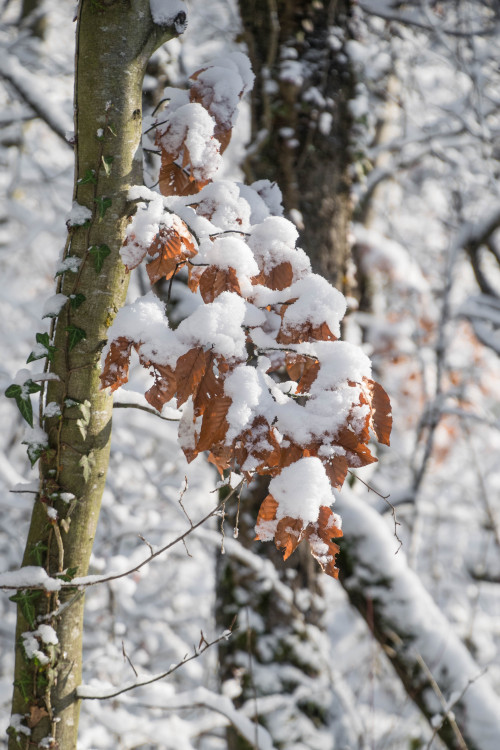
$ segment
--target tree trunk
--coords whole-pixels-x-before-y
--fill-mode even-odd
[[[252,96],[252,144],[244,167],[250,180],[266,178],[276,182],[282,191],[284,209],[300,230],[300,243],[311,258],[313,269],[327,278],[340,290],[345,286],[350,250],[348,232],[351,218],[350,177],[350,136],[352,120],[347,103],[353,94],[354,80],[343,46],[349,35],[350,1],[342,0],[334,3],[303,0],[278,0],[274,3],[262,0],[239,3],[244,32],[256,78]]]
[[[250,181],[266,178],[276,182],[282,191],[285,211],[301,231],[299,243],[307,252],[314,268],[343,290],[349,254],[348,231],[351,215],[349,171],[350,116],[347,107],[353,83],[341,49],[348,34],[349,2],[312,3],[301,0],[278,0],[275,4],[264,0],[240,3],[240,14],[256,80],[252,96],[252,142],[244,168]],[[254,483],[242,501],[238,540],[263,558],[271,557],[280,579],[283,596],[277,596],[261,571],[228,554],[219,559],[217,614],[222,625],[237,614],[238,624],[234,637],[220,649],[222,683],[236,679],[242,692],[234,699],[237,706],[254,706],[255,717],[268,728],[277,748],[297,746],[326,750],[334,746],[330,727],[335,723],[339,747],[355,747],[358,743],[358,728],[343,715],[343,701],[325,655],[328,640],[323,626],[324,603],[318,581],[323,574],[304,544],[287,561],[267,544],[253,543],[255,522],[260,504],[267,493],[267,482],[261,479]],[[230,728],[227,735],[229,750],[248,750],[248,743]],[[332,25],[344,31],[337,48],[327,40]]]
[[[130,185],[142,183],[142,163],[140,147],[142,115],[142,81],[147,60],[156,48],[175,35],[174,29],[154,25],[147,0],[80,1],[76,37],[75,120],[75,177],[74,200],[80,208],[71,212],[63,265],[57,291],[69,297],[57,318],[52,344],[55,348],[46,395],[49,415],[41,420],[49,442],[40,459],[40,488],[34,507],[22,566],[42,565],[51,577],[86,575],[96,528],[108,463],[111,429],[112,396],[100,390],[100,354],[114,316],[125,300],[128,277],[118,255],[131,209],[126,196]],[[74,589],[60,592],[19,591],[13,712],[23,727],[20,732],[11,727],[9,749],[36,745],[44,738],[52,738],[49,746],[69,750],[76,747],[79,706],[75,691],[81,680],[81,655],[83,599]],[[20,636],[31,631],[38,642],[38,657],[28,658]],[[59,644],[48,644],[40,633],[40,623],[54,627]]]

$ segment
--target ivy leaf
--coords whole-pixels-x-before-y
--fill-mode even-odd
[[[107,197],[99,197],[94,199],[94,201],[97,205],[99,217],[100,222],[104,217],[108,208],[112,205],[112,200]]]
[[[72,294],[69,296],[70,304],[72,309],[76,309],[86,300],[86,296],[84,294],[78,293],[76,294]]]
[[[80,467],[81,465],[84,482],[87,483],[91,477],[91,473],[92,469],[95,464],[95,458],[92,451],[87,455],[82,455],[82,456],[79,462]]]
[[[89,248],[89,252],[94,258],[94,266],[97,274],[101,272],[105,259],[110,255],[111,251],[109,247],[105,244],[98,246],[92,246]]]
[[[28,623],[30,628],[33,629],[35,622],[36,611],[35,606],[35,601],[44,593],[39,590],[23,590],[18,592],[9,598],[9,600],[19,604],[22,614]]]
[[[33,547],[30,552],[30,557],[32,557],[34,561],[37,566],[41,567],[45,564],[46,558],[46,552],[48,551],[48,547],[46,543],[39,541]]]
[[[71,567],[73,568],[68,568],[65,572],[56,576],[56,578],[57,578],[66,582],[70,582],[76,575],[78,571],[78,567]]]
[[[41,386],[35,383],[31,380],[27,380],[23,385],[13,384],[8,387],[5,392],[6,397],[15,399],[16,403],[21,414],[30,426],[33,427],[33,411],[30,396],[30,394],[41,391]]]
[[[70,325],[65,328],[69,335],[69,350],[71,351],[78,343],[86,338],[86,332],[82,329],[74,325]]]
[[[78,183],[83,185],[84,184],[97,184],[97,180],[95,174],[95,170],[91,169],[87,169],[85,172],[84,176],[78,180]]]
[[[40,359],[47,358],[53,363],[55,351],[57,351],[56,347],[50,344],[50,339],[49,335],[46,331],[45,333],[36,333],[36,341],[38,345],[38,348],[31,352],[27,360],[27,363]]]
[[[102,159],[102,163],[107,177],[111,176],[110,175],[111,170],[111,166],[114,160],[114,156],[104,156],[103,154]]]

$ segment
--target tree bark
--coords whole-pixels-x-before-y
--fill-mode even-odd
[[[313,268],[341,289],[345,289],[349,254],[348,230],[351,217],[349,165],[350,116],[348,106],[353,80],[341,49],[349,33],[349,2],[311,3],[304,0],[256,0],[239,3],[246,41],[256,78],[252,99],[252,141],[244,167],[248,180],[271,179],[282,189],[284,209],[300,230],[300,243],[311,259]],[[267,482],[259,478],[243,498],[238,540],[262,558],[271,558],[280,578],[285,597],[277,597],[258,570],[228,555],[219,558],[217,615],[221,626],[237,614],[237,632],[220,650],[221,682],[238,679],[242,691],[235,701],[236,706],[255,704],[256,719],[267,727],[277,748],[299,745],[315,750],[333,748],[332,725],[337,729],[336,741],[342,747],[358,746],[358,728],[343,715],[343,701],[325,655],[327,644],[323,623],[324,604],[319,579],[323,574],[304,544],[287,561],[269,544],[254,543],[254,525],[261,502],[267,494]],[[227,735],[228,750],[248,750],[248,743],[229,727]],[[327,37],[332,26],[342,31],[336,47]],[[281,705],[269,709],[271,697]]]
[[[74,200],[80,208],[72,211],[64,256],[65,270],[60,276],[57,291],[69,297],[57,318],[52,344],[55,349],[46,396],[50,416],[41,418],[49,442],[40,459],[40,487],[34,507],[22,566],[42,565],[50,576],[86,576],[108,465],[111,430],[112,396],[100,390],[100,353],[113,317],[124,302],[129,279],[118,255],[131,209],[127,196],[130,185],[142,183],[142,161],[140,147],[142,115],[142,81],[147,61],[155,49],[176,34],[174,29],[153,24],[148,0],[80,0],[77,18],[75,72],[75,177]],[[84,600],[74,589],[60,592],[31,592],[32,610],[26,604],[29,592],[17,592],[23,600],[18,607],[15,679],[12,711],[28,730],[19,732],[11,728],[9,749],[36,745],[44,738],[50,738],[50,746],[68,750],[76,747],[79,707],[76,690],[81,678],[81,649]],[[29,658],[22,644],[21,633],[34,632],[45,658]],[[59,644],[46,645],[37,630],[41,623],[54,626]]]
[[[252,144],[244,167],[250,180],[267,178],[276,182],[282,191],[285,211],[297,224],[302,245],[311,259],[314,270],[327,278],[339,289],[345,288],[350,250],[348,234],[352,208],[350,194],[350,136],[352,120],[348,104],[353,95],[354,79],[343,46],[349,35],[350,1],[312,3],[307,0],[254,0],[239,3],[245,37],[256,78],[252,96]]]

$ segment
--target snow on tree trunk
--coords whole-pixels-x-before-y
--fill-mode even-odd
[[[352,603],[367,621],[408,692],[434,728],[439,728],[438,734],[450,750],[497,750],[500,734],[500,699],[495,693],[487,676],[452,630],[450,624],[423,586],[419,578],[407,565],[404,552],[395,553],[399,545],[385,521],[377,512],[344,487],[339,502],[346,542],[340,556],[341,581]]]
[[[68,223],[68,239],[58,273],[58,299],[65,303],[50,312],[56,315],[55,335],[50,345],[51,361],[42,431],[39,427],[33,445],[40,455],[40,489],[35,503],[22,566],[43,566],[51,577],[86,575],[96,527],[108,463],[111,429],[112,396],[100,389],[100,356],[109,326],[125,298],[129,278],[118,255],[132,208],[127,199],[127,190],[143,177],[140,147],[142,112],[142,81],[147,60],[156,48],[180,31],[186,18],[179,16],[167,27],[153,23],[148,0],[134,0],[128,4],[83,0],[79,3],[76,38],[75,128],[75,183],[73,207]],[[15,683],[9,747],[13,749],[45,742],[45,747],[57,746],[66,750],[76,747],[79,707],[75,689],[80,684],[83,598],[74,591],[38,593],[25,588],[17,593],[18,608]]]

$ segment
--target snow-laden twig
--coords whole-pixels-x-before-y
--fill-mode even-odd
[[[185,538],[217,513],[221,508],[236,492],[245,480],[241,481],[229,494],[224,500],[219,503],[197,523],[193,524],[183,533],[170,542],[154,552],[137,565],[120,573],[107,575],[91,575],[74,579],[68,582],[48,577],[43,568],[31,567],[26,567],[0,575],[0,589],[7,590],[29,589],[34,590],[59,590],[63,588],[86,588],[126,577],[138,571],[153,560],[180,542],[184,542]]]

